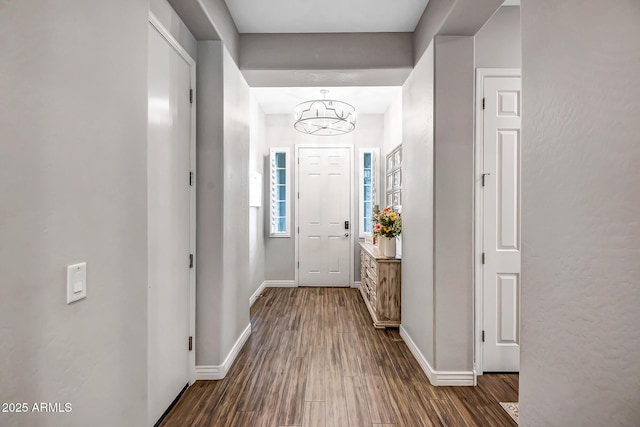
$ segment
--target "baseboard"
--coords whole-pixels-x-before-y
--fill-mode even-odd
[[[427,376],[431,384],[435,386],[475,386],[475,376],[473,371],[437,371],[432,368],[428,361],[421,352],[411,337],[404,328],[400,325],[400,334],[411,352]]]
[[[359,288],[361,284],[361,281],[354,281],[351,287],[354,288]]]
[[[219,380],[224,379],[235,361],[237,356],[251,334],[251,324],[249,324],[242,333],[221,365],[200,365],[196,366],[196,380]]]
[[[220,380],[224,378],[226,374],[223,374],[223,370],[221,365],[196,365],[196,380]]]
[[[435,370],[431,367],[429,363],[405,329],[401,325],[399,329],[400,335],[419,364],[424,372],[427,376],[432,385],[438,385],[435,384],[436,378],[436,374]]]
[[[250,306],[252,306],[260,295],[261,295],[266,286],[266,282],[264,281],[263,281],[256,291],[253,294],[250,298],[249,300],[250,304]]]
[[[294,288],[292,287],[297,287],[297,284],[295,280],[265,280],[264,282],[264,286],[267,287],[289,287]]]

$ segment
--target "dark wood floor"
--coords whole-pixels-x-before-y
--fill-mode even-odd
[[[432,387],[396,330],[377,330],[373,328],[366,308],[356,289],[318,288],[268,288],[253,306],[251,312],[252,334],[226,378],[221,381],[199,381],[189,388],[164,421],[163,426],[206,426],[225,427],[262,426],[382,427],[445,426],[516,426],[508,414],[501,409],[499,401],[518,401],[518,375],[483,375],[477,387]]]

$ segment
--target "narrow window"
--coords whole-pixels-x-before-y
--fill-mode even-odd
[[[290,229],[289,225],[290,221],[290,202],[289,197],[290,179],[289,175],[290,167],[290,153],[288,148],[272,148],[270,154],[270,188],[271,192],[270,197],[271,202],[270,207],[270,233],[271,237],[290,237]]]
[[[359,159],[359,192],[360,198],[359,233],[359,237],[363,239],[366,234],[371,234],[372,230],[372,225],[373,209],[377,203],[377,149],[361,149]]]

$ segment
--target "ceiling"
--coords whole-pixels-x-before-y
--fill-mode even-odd
[[[316,99],[322,99],[320,89],[326,89],[330,91],[326,99],[334,99],[349,103],[355,107],[357,114],[384,114],[391,103],[401,95],[402,87],[329,87],[325,88],[303,87],[291,87],[283,88],[267,87],[251,89],[253,95],[265,114],[294,114],[295,108],[299,103]]]
[[[321,1],[305,0],[225,0],[226,3],[240,33],[332,33],[355,32],[413,32],[427,5],[429,0],[403,0],[399,1],[381,0],[325,0]]]

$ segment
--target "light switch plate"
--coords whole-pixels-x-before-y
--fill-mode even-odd
[[[67,266],[67,304],[86,298],[86,276],[87,266],[86,261],[82,263],[75,264]]]

